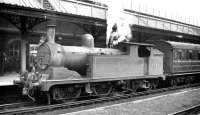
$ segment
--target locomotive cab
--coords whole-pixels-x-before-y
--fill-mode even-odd
[[[119,80],[124,79],[128,79],[132,78],[137,79],[141,78],[145,76],[148,77],[148,76],[155,77],[162,76],[163,78],[163,53],[158,50],[159,49],[154,48],[154,45],[150,44],[146,44],[136,43],[125,42],[125,43],[120,44],[126,47],[126,55],[119,55],[115,56],[109,55],[91,55],[89,61],[90,59],[89,65],[91,66],[90,69],[92,69],[88,72],[91,72],[90,75],[93,79],[98,79],[105,80],[100,78],[113,79]]]

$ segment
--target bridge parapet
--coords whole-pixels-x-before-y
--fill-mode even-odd
[[[156,16],[150,15],[143,13],[138,12],[131,10],[130,11],[131,5],[130,8],[127,6],[126,5],[127,9],[124,9],[124,16],[129,20],[131,20],[131,24],[139,26],[142,26],[157,29],[164,30],[181,33],[197,36],[200,36],[200,27],[193,25],[184,23],[177,21],[164,18]],[[106,21],[108,7],[104,6],[100,6],[95,4],[87,3],[79,1],[69,0],[48,0],[56,10],[60,12],[71,13],[73,14],[86,16],[96,18],[105,19]]]
[[[103,19],[106,19],[106,16],[107,8],[105,7],[93,4],[79,1],[73,0],[46,0],[50,2],[48,3],[51,3],[54,9],[59,12],[68,13],[79,15],[91,17]]]
[[[36,0],[38,1],[32,0],[13,0],[16,2],[12,2],[9,0],[0,1],[0,3],[13,4],[21,6],[30,7],[38,9],[53,10],[59,12],[61,12],[75,15],[80,16],[84,16],[93,18],[106,20],[107,15],[108,7],[104,6],[101,6],[97,4],[88,3],[75,0]],[[132,4],[129,4],[129,6],[126,6],[126,9],[124,9],[124,15],[126,19],[130,20],[131,24],[139,26],[152,28],[155,29],[170,31],[175,32],[192,35],[196,36],[200,36],[200,27],[198,26],[193,25],[172,20],[156,16],[130,10],[131,8],[132,10]],[[47,1],[51,4],[52,8],[53,9],[45,9],[43,6],[41,1]]]
[[[170,31],[175,32],[186,34],[188,34],[196,36],[200,36],[200,27],[193,25],[188,24],[177,21],[164,18],[155,16],[142,13],[129,10],[125,9],[124,14],[125,12],[125,17],[129,19],[127,20],[131,20],[131,23],[134,25],[146,27],[157,29]]]

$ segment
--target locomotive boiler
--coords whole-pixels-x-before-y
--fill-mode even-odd
[[[106,48],[95,48],[94,45],[94,38],[90,34],[86,34],[82,36],[82,46],[78,47],[79,46],[63,46],[54,42],[47,42],[43,44],[38,48],[37,61],[38,67],[43,70],[49,66],[57,66],[55,67],[62,66],[68,68],[68,69],[77,71],[81,73],[83,73],[83,72],[87,65],[88,57],[90,55],[122,55],[124,52],[121,51],[116,49]]]

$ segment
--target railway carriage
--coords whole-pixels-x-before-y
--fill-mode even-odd
[[[155,41],[154,43],[156,47],[164,53],[164,73],[171,74],[187,74],[191,73],[194,74],[194,72],[200,72],[200,45],[196,44],[184,43],[169,41]]]
[[[185,43],[170,41],[152,41],[151,43],[155,44],[156,48],[157,48],[164,53],[164,73],[165,73],[167,77],[172,78],[171,82],[172,84],[172,85],[185,82],[191,82],[192,79],[200,73],[200,45],[196,44],[189,43]]]

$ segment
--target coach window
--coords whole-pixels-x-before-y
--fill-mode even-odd
[[[192,50],[188,50],[188,60],[192,60],[193,59],[192,56]]]
[[[177,53],[177,60],[183,60],[183,52],[180,50],[178,50]]]
[[[194,59],[192,58],[193,54],[192,56],[192,50],[189,50],[189,60],[190,60]]]
[[[176,50],[174,50],[174,60],[178,60],[178,51]]]
[[[197,50],[193,50],[193,51],[192,55],[194,56],[192,56],[193,60],[198,60],[198,51]]]
[[[198,51],[197,58],[199,61],[200,59],[200,51]]]
[[[149,57],[150,55],[150,48],[149,48],[145,46],[139,46],[138,49],[138,56],[141,57]]]

